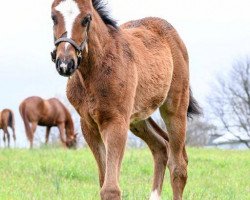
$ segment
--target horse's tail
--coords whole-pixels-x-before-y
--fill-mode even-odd
[[[193,115],[198,115],[202,114],[202,110],[198,103],[193,96],[191,89],[189,90],[190,92],[189,94],[190,96],[188,109],[187,116],[190,118],[192,118]]]
[[[32,134],[31,129],[27,115],[25,109],[25,105],[21,104],[19,108],[20,113],[22,118],[23,118],[23,120],[25,128],[26,135],[29,141],[31,138]]]
[[[16,140],[15,127],[15,123],[14,114],[10,109],[9,113],[8,124],[9,128],[10,126],[13,132],[13,138],[15,142]]]

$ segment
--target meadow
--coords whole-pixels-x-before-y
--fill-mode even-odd
[[[0,200],[43,200],[47,199],[54,200],[59,200],[63,199],[72,200],[82,199],[87,200],[99,200],[99,191],[97,169],[94,158],[88,148],[77,150],[71,150],[43,148],[43,149],[28,150],[24,149],[4,149],[0,150]],[[226,151],[210,149],[189,148],[189,178],[183,199],[192,200],[250,200],[250,151]],[[127,149],[123,163],[121,175],[121,185],[124,200],[141,200],[148,199],[150,192],[153,169],[152,166],[152,158],[148,149]],[[169,176],[167,171],[164,184],[162,199],[171,199],[171,188],[169,182]]]

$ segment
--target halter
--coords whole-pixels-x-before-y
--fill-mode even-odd
[[[77,65],[79,66],[82,60],[82,51],[86,48],[88,41],[88,34],[90,27],[90,23],[93,17],[89,16],[88,21],[86,26],[87,26],[86,30],[85,31],[85,37],[83,42],[79,45],[73,40],[69,38],[67,38],[67,32],[63,33],[61,37],[54,42],[55,48],[51,53],[51,57],[53,62],[56,63],[56,59],[57,47],[58,47],[60,43],[65,42],[69,43],[75,48],[78,62]]]

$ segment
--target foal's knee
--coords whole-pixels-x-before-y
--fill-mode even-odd
[[[100,193],[101,197],[102,200],[121,200],[121,192],[119,188],[117,187],[112,188],[110,187],[108,188],[103,188]]]
[[[185,160],[183,164],[178,164],[178,165],[174,163],[169,163],[168,161],[168,166],[171,174],[171,178],[173,182],[178,181],[178,182],[180,181],[185,185],[186,182],[188,177],[187,174],[187,165]]]

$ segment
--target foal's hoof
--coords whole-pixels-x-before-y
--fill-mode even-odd
[[[101,197],[102,200],[121,200],[121,191],[120,193],[119,189],[102,189],[100,193]]]

